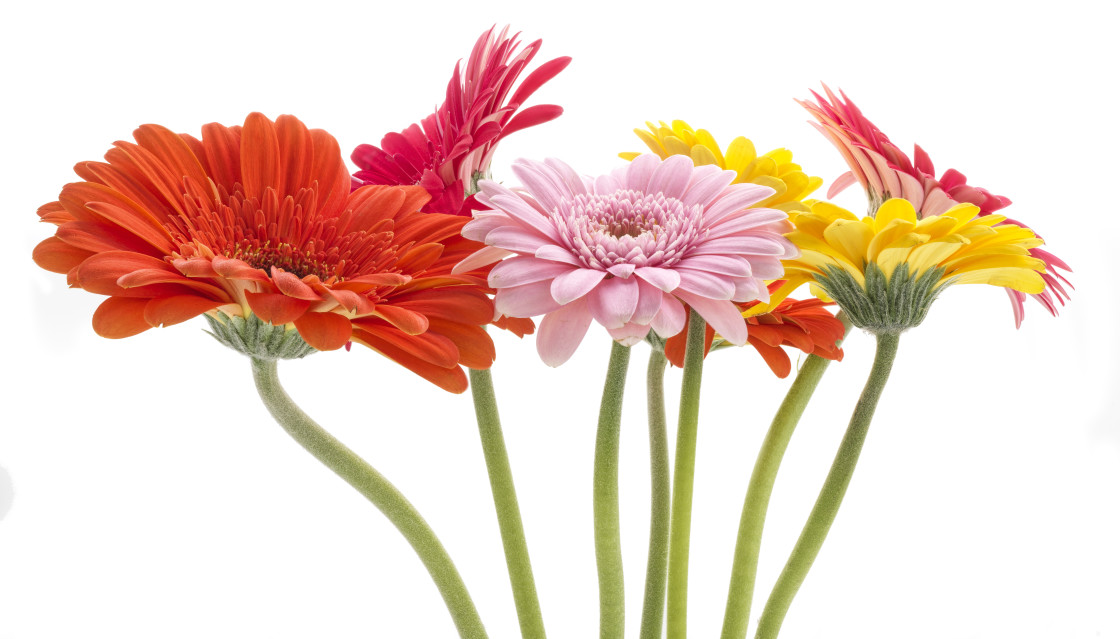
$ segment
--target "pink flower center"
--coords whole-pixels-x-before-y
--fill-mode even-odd
[[[563,243],[584,266],[603,270],[619,264],[630,264],[636,267],[651,266],[668,266],[680,260],[699,235],[702,209],[698,204],[687,208],[681,201],[659,193],[648,194],[632,190],[619,190],[609,194],[582,194],[563,202],[552,214]]]

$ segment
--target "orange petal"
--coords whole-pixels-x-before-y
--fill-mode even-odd
[[[145,331],[153,327],[144,319],[144,310],[149,300],[145,299],[110,297],[100,304],[94,313],[92,321],[93,327],[96,333],[103,337],[114,339],[129,337]]]
[[[90,252],[70,245],[56,237],[49,237],[38,244],[33,251],[32,257],[36,264],[46,270],[57,273],[65,274],[82,263],[86,259],[94,254]]]
[[[481,370],[490,368],[496,356],[494,345],[492,340],[485,330],[479,326],[467,325],[439,319],[429,319],[429,332],[442,335],[454,342],[459,351],[459,363],[473,369]]]
[[[275,326],[281,326],[294,321],[306,312],[310,306],[310,302],[293,298],[282,294],[272,293],[255,293],[246,291],[245,295],[247,303],[254,314],[264,321]]]
[[[349,319],[335,313],[306,313],[294,321],[296,327],[304,341],[314,348],[321,351],[336,350],[344,346],[350,341],[352,334],[352,325]]]
[[[429,323],[428,318],[421,314],[405,308],[388,305],[378,305],[374,309],[372,314],[383,319],[405,333],[411,335],[417,335],[423,333],[428,329]]]
[[[758,352],[776,376],[783,379],[788,376],[791,371],[791,362],[788,356],[782,348],[768,345],[754,338],[748,337],[748,341]]]
[[[192,295],[179,295],[168,297],[153,299],[148,302],[144,309],[144,319],[150,326],[169,326],[186,321],[226,303]]]

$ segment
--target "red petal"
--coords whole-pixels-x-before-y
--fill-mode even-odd
[[[788,376],[791,371],[791,362],[788,356],[781,347],[770,346],[758,340],[749,337],[748,341],[758,352],[776,376],[783,379]]]
[[[471,326],[438,319],[430,319],[429,333],[434,333],[442,335],[454,342],[459,351],[459,363],[470,368],[480,370],[490,368],[496,356],[494,345],[491,338],[484,329],[478,326]]]

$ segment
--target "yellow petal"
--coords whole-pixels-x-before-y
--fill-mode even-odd
[[[725,166],[724,161],[724,157],[718,144],[713,137],[707,130],[702,129],[695,132],[696,145],[707,149],[716,159],[714,163],[721,167]]]
[[[640,129],[634,129],[635,134],[644,142],[651,151],[659,155],[663,159],[667,158],[668,154],[662,146],[657,138],[652,135],[648,132]]]
[[[1001,287],[1011,288],[1024,293],[1033,294],[1041,293],[1045,288],[1045,282],[1039,273],[1031,270],[1018,268],[995,268],[969,272],[957,277],[953,283],[958,284],[988,284]]]
[[[747,138],[741,136],[734,139],[729,145],[725,154],[725,166],[727,169],[734,170],[739,174],[739,180],[743,179],[746,168],[756,157],[756,152],[753,143]]]
[[[691,148],[690,154],[695,166],[715,165],[719,167],[719,162],[716,156],[706,146],[696,145]]]
[[[846,260],[862,270],[865,254],[873,236],[873,230],[861,221],[837,220],[824,229],[824,236],[828,243],[840,250]]]
[[[899,198],[892,198],[883,203],[875,213],[875,231],[879,232],[886,228],[892,220],[899,219],[905,220],[917,224],[917,215],[915,210],[913,204],[906,200]]]

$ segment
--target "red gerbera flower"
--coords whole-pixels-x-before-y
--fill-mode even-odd
[[[831,304],[818,299],[797,300],[786,298],[771,312],[746,317],[749,344],[754,347],[777,377],[786,378],[792,370],[791,360],[782,347],[790,346],[807,353],[838,362],[843,358],[843,349],[836,344],[845,336],[844,324],[824,307]],[[678,367],[683,367],[687,330],[687,322],[685,329],[665,342],[665,354],[670,363]],[[705,355],[710,352],[715,336],[715,330],[707,325],[705,337]],[[755,301],[739,305],[747,313],[759,303]],[[782,282],[778,281],[769,285],[772,290],[778,288]]]
[[[275,123],[255,112],[240,126],[206,125],[201,140],[149,124],[134,131],[135,143],[118,141],[101,162],[82,162],[74,168],[84,181],[65,185],[58,200],[39,208],[41,219],[59,226],[55,235],[36,246],[33,259],[44,269],[67,274],[70,285],[108,296],[93,315],[94,330],[104,337],[123,338],[201,315],[256,318],[275,326],[289,326],[318,351],[338,349],[352,340],[366,345],[445,389],[462,393],[468,385],[460,365],[487,369],[494,359],[493,344],[481,326],[493,319],[493,306],[477,273],[451,275],[453,266],[482,246],[459,236],[465,217],[418,213],[430,196],[420,187],[370,186],[350,192],[350,179],[336,140],[322,130],[309,130],[293,116],[281,116]]]
[[[960,203],[970,203],[980,207],[980,215],[988,215],[1011,204],[1010,199],[968,184],[966,176],[952,168],[937,179],[932,161],[920,146],[915,145],[914,162],[881,131],[867,119],[841,90],[839,98],[825,85],[825,98],[812,91],[817,102],[797,101],[818,120],[813,125],[833,143],[851,169],[832,184],[827,194],[829,199],[857,181],[865,188],[869,199],[869,214],[873,216],[883,202],[891,198],[903,198],[913,204],[920,217],[939,215]],[[1070,297],[1064,287],[1073,287],[1057,270],[1072,271],[1065,262],[1045,250],[1036,248],[1030,250],[1031,255],[1046,263],[1046,271],[1042,275],[1047,287],[1043,292],[1032,296],[1053,315]],[[1005,288],[1011,300],[1017,327],[1022,323],[1026,293]],[[1002,223],[1030,228],[1020,222],[1009,218]]]
[[[381,140],[381,147],[364,144],[357,147],[350,158],[361,169],[354,174],[354,184],[421,185],[433,196],[423,211],[469,216],[478,208],[472,196],[478,179],[489,177],[489,168],[496,144],[511,133],[555,119],[564,111],[557,105],[537,105],[518,112],[529,96],[570,64],[570,57],[560,57],[545,63],[526,76],[513,94],[509,95],[519,76],[539,50],[542,41],[538,40],[519,50],[516,36],[507,37],[507,27],[497,34],[492,28],[481,36],[472,50],[463,73],[457,63],[442,106],[434,113],[399,133],[389,133]]]

